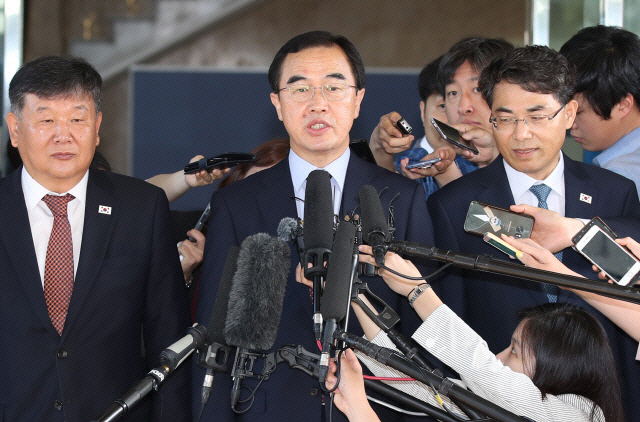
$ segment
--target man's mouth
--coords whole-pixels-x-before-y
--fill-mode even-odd
[[[317,130],[322,129],[326,127],[327,127],[327,125],[322,123],[316,123],[318,124],[310,125],[311,129]]]

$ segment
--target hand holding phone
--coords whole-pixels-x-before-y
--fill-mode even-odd
[[[634,283],[640,279],[640,261],[624,247],[618,244],[615,240],[615,233],[613,237],[612,232],[601,219],[595,217],[572,239],[575,243],[573,248],[581,254],[606,274],[607,277],[620,285],[626,286]]]
[[[424,169],[432,167],[433,165],[434,164],[441,161],[441,158],[435,158],[429,160],[413,162],[414,163],[407,164],[406,169]]]
[[[431,117],[430,121],[435,128],[443,139],[455,146],[472,152],[473,154],[478,155],[479,151],[474,147],[472,143],[462,138],[460,132],[454,128],[436,119],[432,118]]]
[[[471,201],[464,224],[464,231],[482,236],[489,232],[494,234],[499,238],[501,234],[518,238],[527,238],[531,236],[534,220],[530,215],[517,213],[498,207],[475,201]]]

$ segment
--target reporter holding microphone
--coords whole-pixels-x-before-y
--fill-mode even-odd
[[[605,332],[595,318],[580,308],[565,304],[546,304],[524,311],[508,347],[495,356],[479,336],[441,301],[427,283],[405,279],[380,268],[379,273],[392,290],[406,297],[424,322],[413,335],[414,339],[429,352],[459,373],[465,386],[480,396],[514,413],[540,422],[563,420],[594,422],[623,422],[623,414],[615,363]],[[361,420],[358,415],[369,413],[369,409],[363,406],[359,374],[361,370],[349,351],[342,359],[342,375],[335,404],[347,414],[352,422]],[[388,348],[392,342],[355,306],[356,314],[367,337],[377,344]],[[405,275],[420,276],[419,272],[412,263],[393,253],[387,253],[385,258],[386,266]],[[372,372],[379,376],[395,376],[396,372],[366,357],[360,356]],[[425,390],[427,395],[432,394],[428,387],[416,382],[397,383],[393,386],[415,396],[417,389]],[[375,265],[370,246],[360,246],[360,261]],[[335,386],[336,378],[332,372],[327,379],[327,388]],[[335,363],[329,368],[335,373]]]

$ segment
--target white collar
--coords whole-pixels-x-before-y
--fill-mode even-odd
[[[521,197],[524,193],[528,191],[531,186],[544,183],[557,193],[563,197],[565,196],[564,175],[564,158],[561,150],[558,163],[554,169],[547,178],[541,181],[533,178],[524,173],[517,171],[512,167],[503,159],[504,166],[513,195],[515,200]]]
[[[289,155],[289,164],[294,190],[297,193],[305,182],[310,172],[319,168],[299,157],[291,148]],[[346,177],[346,174],[350,157],[350,149],[348,146],[344,153],[338,158],[322,169],[330,173],[332,177],[336,182],[341,191],[343,191]]]
[[[46,194],[59,195],[59,193],[51,192],[35,180],[28,172],[23,165],[21,176],[21,183],[26,205],[28,210],[33,210]],[[83,204],[86,204],[86,195],[89,171],[87,170],[81,181],[68,191],[63,194],[70,193]]]

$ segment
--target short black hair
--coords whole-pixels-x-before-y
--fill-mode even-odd
[[[612,108],[629,94],[633,96],[637,107],[640,107],[640,37],[630,31],[617,27],[599,25],[582,29],[562,46],[560,53],[566,57],[570,64],[574,66],[576,78],[576,93],[581,93],[591,106],[596,114],[605,119],[610,119]]]
[[[279,84],[282,72],[282,65],[287,55],[291,53],[296,53],[308,48],[319,47],[328,47],[337,46],[341,48],[346,55],[355,78],[356,90],[364,89],[365,85],[365,74],[364,65],[360,55],[356,48],[346,37],[339,35],[335,35],[326,31],[310,31],[296,36],[288,41],[276,54],[270,66],[268,73],[268,77],[271,88],[274,93],[279,92]]]
[[[495,85],[503,81],[510,84],[516,84],[526,91],[544,94],[553,94],[558,101],[564,106],[571,100],[574,94],[574,78],[572,69],[565,57],[551,48],[544,46],[528,46],[514,49],[502,57],[494,60],[482,71],[479,82],[479,88],[485,101],[492,107]]]
[[[419,74],[418,85],[419,94],[422,101],[426,102],[428,97],[435,93],[440,94],[441,92],[438,77],[439,66],[443,56],[442,55],[425,66]]]
[[[468,61],[473,70],[479,73],[495,59],[502,56],[513,49],[514,47],[511,43],[501,38],[469,37],[459,41],[450,48],[442,57],[438,73],[438,77],[440,88],[440,92],[444,97],[446,85],[451,83],[459,67]]]
[[[90,95],[93,99],[96,113],[99,112],[102,99],[102,78],[93,66],[81,58],[69,56],[43,56],[21,66],[11,80],[9,87],[9,96],[12,112],[20,118],[26,94],[33,94],[40,98],[53,99],[81,95]]]

